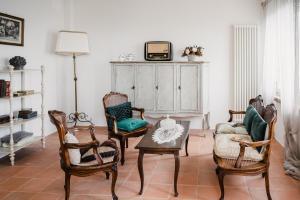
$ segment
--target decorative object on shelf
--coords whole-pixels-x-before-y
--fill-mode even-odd
[[[7,96],[6,95],[6,91],[7,87],[6,83],[8,83],[4,80],[0,80],[0,98],[3,97]]]
[[[145,47],[144,54],[145,60],[150,61],[171,61],[172,59],[172,43],[168,41],[149,41],[145,43]]]
[[[133,53],[130,53],[126,55],[126,59],[124,60],[129,61],[134,61],[136,57],[137,56]]]
[[[33,133],[31,132],[21,131],[17,131],[19,132],[16,132],[12,134],[13,138],[13,143],[16,144],[20,142],[22,140],[29,137],[33,136]],[[9,147],[10,143],[10,139],[11,139],[10,135],[5,135],[7,136],[2,137],[0,141],[1,141],[2,146],[7,147]],[[7,145],[4,145],[5,144]]]
[[[205,48],[195,45],[194,46],[190,46],[186,47],[184,51],[183,52],[182,57],[188,56],[186,57],[188,57],[188,61],[193,62],[193,61],[197,61],[197,58],[203,56],[203,49]]]
[[[55,53],[56,51],[56,53],[68,56],[72,56],[73,58],[74,81],[75,97],[75,112],[70,114],[69,113],[68,119],[69,117],[69,123],[74,123],[75,127],[76,126],[78,122],[88,122],[92,124],[91,120],[87,120],[88,116],[86,113],[82,112],[78,112],[77,83],[76,59],[76,56],[84,55],[89,53],[88,36],[89,35],[85,32],[71,31],[59,31],[57,41]]]
[[[0,118],[0,124],[2,124],[6,123],[10,121],[10,116],[8,115],[1,115]]]
[[[17,17],[2,13],[0,13],[0,44],[9,45],[24,46],[24,19],[22,18]]]
[[[28,95],[30,95],[34,94],[35,91],[33,90],[21,90],[23,91],[19,91],[13,92],[13,96],[16,97]]]
[[[30,110],[23,110],[19,111],[18,116],[18,118],[25,119],[30,119],[36,117],[37,117],[37,111],[32,111],[32,109],[28,109]]]
[[[15,56],[9,60],[10,65],[14,66],[14,70],[22,70],[26,64],[26,59],[23,57],[19,56]]]
[[[167,115],[167,118],[163,120],[160,121],[160,128],[157,129],[154,133],[152,137],[153,141],[159,144],[161,144],[169,142],[175,142],[175,140],[181,136],[184,130],[184,128],[182,125],[178,124],[175,123],[177,122],[173,119],[169,118],[169,115]]]

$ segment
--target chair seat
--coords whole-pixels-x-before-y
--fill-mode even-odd
[[[114,152],[116,151],[112,148],[107,146],[102,146],[97,148],[98,152],[100,155],[104,163],[108,163],[113,162],[114,156]],[[82,161],[76,166],[89,166],[98,165],[98,163],[94,155],[93,150],[94,149],[90,149],[90,150],[86,152],[86,153],[82,155],[82,159],[88,158],[88,157],[91,159],[85,159],[89,161]],[[89,157],[93,157],[91,158]]]
[[[235,134],[217,134],[215,135],[214,146],[214,151],[217,156],[221,158],[230,159],[237,159],[239,155],[240,149],[239,142],[235,141],[232,140],[232,139],[249,142],[253,142],[250,136],[249,135]],[[248,161],[262,161],[263,159],[263,153],[259,153],[255,148],[250,147],[246,147],[245,151],[244,158],[243,160]]]
[[[243,160],[241,163],[241,168],[237,168],[235,167],[236,159],[229,159],[223,158],[216,156],[215,159],[218,166],[218,167],[229,170],[233,170],[240,171],[241,169],[246,170],[251,170],[256,171],[262,169],[266,167],[266,164],[259,161]]]

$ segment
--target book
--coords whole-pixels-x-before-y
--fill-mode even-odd
[[[6,96],[10,96],[10,81],[6,81]]]

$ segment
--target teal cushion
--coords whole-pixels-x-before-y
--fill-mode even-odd
[[[252,123],[250,135],[253,141],[255,142],[259,141],[263,141],[265,139],[265,135],[267,126],[267,124],[262,117],[258,114],[256,115],[255,115]],[[262,147],[257,147],[257,149],[260,153]]]
[[[124,119],[131,118],[132,116],[132,109],[131,102],[126,102],[115,106],[107,107],[107,113],[111,115],[112,116],[116,117],[116,120],[119,121],[123,120]]]
[[[117,121],[117,125],[118,129],[119,129],[129,132],[133,131],[140,128],[144,127],[148,124],[147,121],[141,119],[131,118],[127,118],[129,119],[124,119],[118,122]]]
[[[252,132],[251,131],[252,122],[254,118],[258,113],[255,108],[251,105],[247,108],[246,112],[243,122],[244,125],[248,133]]]

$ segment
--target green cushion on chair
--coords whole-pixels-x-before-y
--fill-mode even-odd
[[[258,114],[254,116],[252,124],[251,129],[250,135],[253,141],[255,142],[260,141],[264,141],[266,132],[267,124],[262,117]],[[257,147],[258,152],[260,152],[262,147]]]
[[[255,108],[251,105],[247,108],[246,112],[243,122],[244,125],[248,133],[252,132],[251,131],[252,122],[254,118],[258,113]]]
[[[133,131],[140,128],[144,127],[148,124],[147,121],[141,119],[131,118],[127,118],[129,119],[124,119],[118,122],[117,121],[117,125],[118,129],[119,129],[129,132]]]
[[[127,118],[131,118],[132,116],[132,109],[131,102],[126,102],[115,106],[107,107],[107,112],[112,116],[116,117],[116,120],[119,121],[120,121]]]

